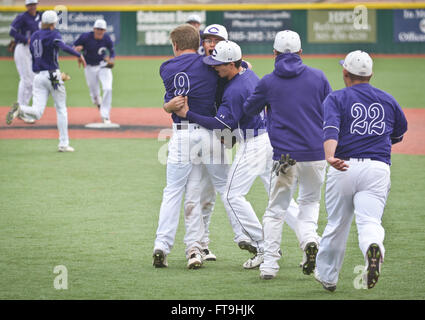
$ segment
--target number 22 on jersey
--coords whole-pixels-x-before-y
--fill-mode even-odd
[[[378,103],[373,103],[367,108],[361,103],[354,103],[351,108],[351,116],[354,118],[351,124],[350,129],[351,134],[356,134],[362,135],[369,134],[369,135],[373,134],[380,135],[384,134],[385,130],[385,121],[384,123],[385,114],[384,109],[382,105]]]

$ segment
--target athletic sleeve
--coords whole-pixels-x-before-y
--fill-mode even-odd
[[[62,50],[74,56],[79,57],[81,56],[81,54],[73,49],[73,48],[69,46],[64,43],[60,34],[59,33],[55,36],[54,41],[54,43]]]
[[[238,121],[242,118],[243,114],[242,105],[243,107],[244,100],[241,94],[230,90],[224,94],[222,103],[218,109],[217,113],[215,118],[224,125],[227,129],[233,130],[238,127]]]
[[[325,75],[324,78],[324,91],[323,102],[324,100],[332,91],[332,89],[327,78],[326,77]]]
[[[81,34],[75,41],[73,45],[76,46],[84,46],[85,44],[85,38],[84,34]]]
[[[28,42],[28,38],[27,38],[18,31],[21,30],[21,29],[23,25],[23,20],[22,15],[18,15],[13,21],[11,25],[11,27],[9,35],[15,39],[15,41],[19,42],[26,43]]]
[[[267,84],[264,78],[259,81],[253,93],[251,94],[243,105],[243,112],[248,115],[256,115],[260,113],[268,103],[268,102],[266,98],[267,88]]]
[[[339,133],[340,129],[340,125],[341,117],[337,102],[335,96],[331,94],[327,96],[323,103],[324,121],[323,125],[324,135],[324,141],[331,139],[338,140]]]
[[[108,35],[107,47],[109,51],[109,55],[110,59],[113,59],[115,56],[114,45],[112,40]]]
[[[395,108],[395,119],[394,128],[392,133],[390,136],[392,144],[394,144],[402,141],[404,133],[407,131],[407,121],[403,111],[399,104],[395,101],[394,100]]]
[[[224,129],[228,126],[225,126],[223,122],[217,121],[219,120],[215,117],[203,116],[193,112],[189,110],[186,115],[186,119],[192,122],[194,122],[209,130],[220,129]]]

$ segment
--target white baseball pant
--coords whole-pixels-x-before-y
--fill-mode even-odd
[[[224,192],[229,165],[221,162],[222,153],[211,151],[222,149],[221,143],[212,132],[196,124],[185,124],[189,129],[176,130],[177,125],[173,124],[173,135],[169,142],[167,164],[167,185],[164,189],[154,249],[159,249],[168,254],[173,246],[179,220],[180,204],[185,192],[185,217],[186,233],[185,237],[186,255],[194,248],[202,249],[201,242],[204,232],[200,206],[200,179],[205,168],[216,190]]]
[[[113,79],[112,70],[109,68],[102,67],[99,65],[93,66],[88,64],[84,70],[87,84],[88,85],[91,98],[93,104],[100,105],[100,114],[103,119],[110,119],[110,115],[112,99],[112,85]],[[102,87],[103,95],[101,98],[100,91],[100,83]]]
[[[305,245],[310,242],[319,243],[320,239],[317,233],[317,226],[321,194],[321,187],[323,183],[326,166],[326,160],[319,161],[297,162],[294,166],[290,167],[286,174],[272,175],[270,193],[268,206],[263,217],[264,245],[264,262],[260,267],[260,271],[265,274],[272,275],[276,275],[279,269],[278,261],[281,257],[278,253],[281,244],[282,230],[284,220],[294,192],[294,183],[298,182],[299,188],[297,201],[299,206],[299,211],[296,224],[297,236],[302,250],[304,250]]]
[[[381,224],[381,220],[390,188],[390,167],[385,162],[362,159],[351,159],[346,162],[350,165],[347,171],[343,172],[330,167],[327,175],[325,201],[328,218],[328,222],[323,233],[316,262],[316,269],[321,280],[331,284],[337,284],[345,253],[346,243],[349,233],[353,216],[355,216],[358,233],[359,246],[365,258],[367,268],[367,258],[366,253],[369,246],[374,242],[380,246],[382,261],[385,253],[383,244],[385,232]]]
[[[14,58],[17,70],[20,78],[19,82],[17,98],[17,102],[21,105],[28,105],[30,101],[32,96],[33,86],[33,82],[35,74],[32,69],[32,57],[30,52],[29,45],[25,45],[22,43],[18,43],[15,48],[14,54]]]
[[[64,84],[61,78],[61,73],[59,69],[55,72],[60,84],[57,89],[54,89],[49,78],[49,71],[41,71],[35,75],[33,85],[33,102],[32,107],[25,105],[20,105],[20,114],[28,118],[36,120],[40,119],[42,116],[46,107],[49,95],[50,93],[52,96],[57,116],[57,125],[59,133],[59,147],[65,147],[69,145],[68,126],[68,120],[66,102],[66,92]]]
[[[267,132],[259,137],[240,143],[227,179],[226,192],[226,207],[230,208],[236,219],[236,222],[241,225],[243,233],[249,237],[249,241],[261,251],[263,251],[263,237],[262,226],[250,203],[246,201],[245,197],[257,177],[260,177],[268,194],[270,186],[270,175],[273,162],[272,157],[273,150],[270,143]],[[214,207],[216,196],[215,188],[209,178],[206,168],[204,168],[201,183],[201,207],[204,224],[204,234],[202,242],[203,249],[208,248],[209,242],[209,226]],[[292,199],[284,220],[298,236],[296,227],[298,212],[298,204]]]

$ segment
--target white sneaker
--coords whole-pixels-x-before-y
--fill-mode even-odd
[[[247,260],[243,265],[244,268],[247,269],[253,269],[259,267],[264,260],[264,254],[262,253],[257,253],[255,256]]]
[[[316,280],[320,283],[321,283],[323,288],[328,291],[333,292],[336,290],[336,284],[329,283],[321,280],[319,275],[317,271],[317,269],[314,270],[314,274],[315,280]]]
[[[73,152],[76,150],[73,147],[69,146],[59,146],[58,148],[58,152]]]
[[[206,249],[202,249],[201,253],[202,257],[203,260],[206,261],[216,261],[217,257],[216,259],[215,253],[214,255],[207,247]]]
[[[18,117],[26,123],[29,124],[33,124],[35,123],[35,119],[34,119],[27,117],[24,116],[19,114]]]
[[[262,272],[260,274],[260,278],[264,280],[270,280],[276,277],[276,275],[271,274],[267,274]]]
[[[107,118],[103,118],[103,123],[106,124],[111,124],[111,120]]]
[[[192,250],[189,254],[188,263],[187,265],[188,269],[197,269],[201,267],[203,263],[202,258],[202,256],[199,250],[195,249],[196,250]]]

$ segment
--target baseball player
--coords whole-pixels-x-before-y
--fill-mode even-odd
[[[107,28],[106,20],[99,19],[94,22],[93,31],[81,34],[78,39],[74,42],[75,51],[82,52],[88,65],[85,69],[85,75],[93,104],[97,105],[103,122],[106,124],[111,124],[110,116],[112,97],[112,84],[113,80],[112,69],[114,66],[114,56],[115,58],[114,44],[106,32]],[[102,87],[103,96],[100,95],[100,83]],[[108,50],[109,56],[106,55]]]
[[[264,261],[260,267],[260,275],[262,279],[271,279],[275,277],[279,269],[278,261],[280,257],[278,253],[281,242],[282,229],[285,213],[289,206],[294,192],[294,184],[298,182],[299,190],[297,201],[299,206],[299,212],[297,222],[297,230],[301,248],[305,254],[305,260],[303,264],[303,274],[311,274],[315,267],[315,260],[320,239],[317,233],[317,225],[321,193],[321,188],[324,178],[326,163],[324,156],[322,134],[323,115],[321,104],[331,90],[329,83],[322,71],[311,68],[303,64],[300,54],[302,53],[300,37],[295,31],[286,30],[277,33],[274,42],[275,68],[273,72],[263,77],[258,84],[253,94],[249,97],[244,105],[244,110],[247,115],[259,114],[267,104],[267,122],[269,135],[273,150],[274,169],[276,174],[272,175],[268,206],[263,217],[264,243]]]
[[[326,159],[330,166],[327,176],[325,199],[328,221],[323,234],[317,258],[315,276],[325,289],[331,291],[335,290],[344,258],[346,243],[353,217],[355,216],[358,233],[359,245],[365,260],[365,283],[370,290],[375,286],[380,275],[385,249],[383,244],[385,231],[380,223],[390,188],[390,162],[392,144],[400,142],[407,129],[407,122],[401,107],[391,95],[368,84],[372,76],[373,61],[366,52],[358,50],[349,53],[341,63],[343,67],[342,73],[346,88],[331,93],[323,103],[324,115],[324,147]]]
[[[44,12],[42,16],[42,29],[36,32],[31,36],[30,43],[30,49],[32,57],[32,68],[35,73],[33,89],[33,103],[32,107],[15,103],[6,116],[6,120],[7,124],[11,124],[14,119],[19,116],[23,116],[38,120],[42,117],[50,94],[52,95],[57,115],[57,123],[59,134],[59,141],[58,152],[71,152],[75,150],[69,145],[67,109],[66,104],[66,93],[58,63],[58,53],[59,49],[78,57],[78,63],[85,66],[86,64],[83,56],[65,44],[59,31],[54,28],[59,18],[55,11],[48,10]]]
[[[216,192],[207,171],[205,166],[202,171],[200,190],[201,190],[201,207],[204,224],[204,236],[201,242],[202,244],[202,252],[204,260],[215,261],[216,257],[209,248],[209,227],[212,213],[214,208],[216,197]],[[224,40],[228,40],[228,34],[226,29],[224,26],[217,24],[213,24],[206,27],[202,36],[202,43],[205,55],[206,56],[210,56],[213,52],[217,44]],[[250,258],[244,265],[246,266],[250,265],[255,267],[263,256],[257,254],[257,247],[245,241],[240,243],[240,246],[254,254],[254,257]],[[287,224],[296,232],[295,224],[298,211],[298,206],[296,202],[292,200],[286,217]],[[216,106],[221,106],[223,93],[227,82],[227,78],[219,78],[217,87],[216,100]],[[244,60],[242,60],[241,66],[245,69],[253,69],[250,63]],[[190,200],[191,197],[191,193],[186,192],[185,197]],[[252,260],[258,261],[256,263],[252,264]],[[268,191],[268,186],[266,186],[266,190]]]
[[[17,97],[17,102],[22,105],[28,105],[31,99],[32,95],[34,74],[32,68],[32,60],[29,45],[31,35],[40,28],[41,20],[41,13],[37,11],[38,0],[26,0],[25,3],[27,11],[17,16],[11,24],[10,34],[14,39],[16,46],[14,52],[14,58],[17,70],[20,78]],[[20,118],[27,123],[34,123],[35,121],[20,115]]]
[[[252,116],[244,115],[242,108],[244,102],[254,89],[259,79],[253,71],[242,67],[242,55],[240,47],[232,41],[220,41],[216,46],[213,54],[207,56],[203,59],[204,63],[214,67],[220,77],[228,81],[225,88],[221,103],[215,117],[204,116],[190,111],[187,104],[175,113],[179,116],[197,123],[210,130],[221,130],[225,129],[236,130],[235,135],[240,144],[228,176],[226,188],[226,205],[230,208],[237,221],[241,226],[244,233],[248,235],[255,247],[255,256],[243,264],[244,268],[249,269],[257,267],[262,263],[263,251],[263,244],[262,227],[251,205],[245,198],[257,176],[261,176],[267,191],[272,162],[267,160],[267,154],[271,155],[271,148],[267,133],[263,114]]]
[[[195,146],[203,141],[211,141],[212,133],[196,124],[182,121],[174,112],[176,96],[183,95],[187,96],[196,111],[202,114],[211,115],[216,113],[214,102],[217,78],[215,71],[203,64],[202,57],[197,54],[199,43],[199,32],[192,26],[185,24],[174,29],[170,35],[175,57],[163,63],[160,68],[160,73],[166,91],[164,99],[164,110],[172,114],[173,124],[173,135],[169,142],[167,164],[167,184],[163,192],[163,198],[160,210],[158,225],[154,247],[153,262],[154,267],[168,267],[166,258],[174,244],[175,235],[178,225],[180,206],[184,191],[191,185],[193,197],[191,201],[185,200],[185,216],[186,233],[184,241],[186,245],[186,256],[188,260],[187,268],[193,269],[201,267],[203,262],[200,243],[203,233],[203,226],[200,208],[200,191],[195,188],[199,185],[201,164],[195,164],[193,153]],[[218,166],[216,175],[219,176],[227,173],[226,165]]]
[[[153,263],[155,267],[167,267],[166,257],[172,248],[178,224],[180,204],[185,187],[187,194],[192,194],[190,201],[185,200],[185,222],[187,227],[185,241],[189,268],[196,268],[202,265],[202,259],[200,242],[204,232],[202,224],[198,227],[196,224],[200,216],[198,212],[200,204],[200,170],[204,165],[212,182],[224,203],[227,177],[229,166],[224,154],[221,142],[213,132],[195,123],[185,120],[172,113],[174,133],[169,143],[169,152],[167,162],[167,185],[164,191],[154,248]],[[199,33],[191,26],[186,24],[178,27],[171,33],[171,37],[176,57],[165,62],[159,70],[166,89],[164,109],[170,113],[180,110],[184,103],[179,96],[187,96],[193,112],[208,116],[214,116],[216,112],[214,100],[218,77],[214,70],[202,62],[203,57],[197,54],[197,46],[194,42],[199,41]],[[235,235],[235,240],[238,244],[250,241],[249,237],[243,234],[241,227],[235,220],[230,208],[224,204]],[[188,235],[188,227],[195,232]],[[192,242],[186,241],[191,238]]]

